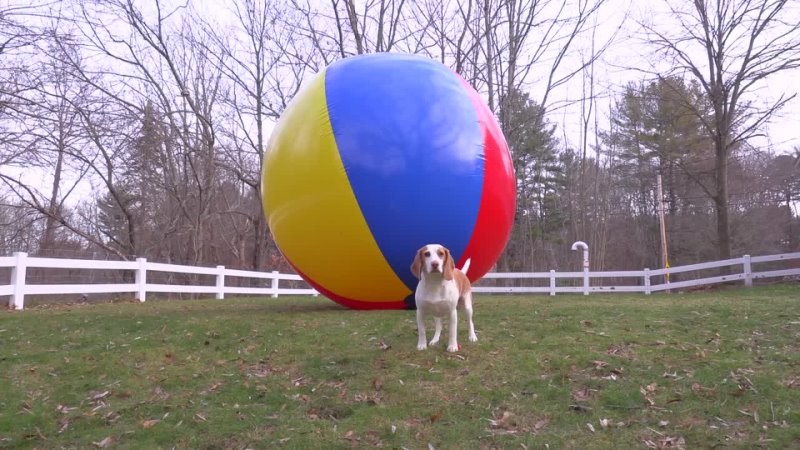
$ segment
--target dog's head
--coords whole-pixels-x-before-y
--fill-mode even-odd
[[[434,244],[429,244],[419,249],[411,266],[411,271],[417,278],[422,279],[424,274],[437,273],[441,273],[446,280],[452,280],[455,266],[449,250],[442,245]]]

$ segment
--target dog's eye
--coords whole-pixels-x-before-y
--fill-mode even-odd
[[[426,251],[424,254],[425,257],[430,257],[431,255],[430,251]]]
[[[438,251],[437,252],[437,253],[439,257],[443,257],[444,256],[444,252],[440,250]]]

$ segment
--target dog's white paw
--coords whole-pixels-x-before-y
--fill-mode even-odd
[[[424,343],[422,343],[417,345],[417,350],[423,350],[427,349],[427,345]]]
[[[438,344],[439,343],[439,339],[434,339],[430,341],[428,345],[430,346],[434,346]]]
[[[469,341],[472,342],[476,342],[478,339],[476,335],[475,334],[471,334],[469,337]]]
[[[459,350],[458,345],[448,345],[447,350],[449,352],[454,353],[452,352],[456,352]]]

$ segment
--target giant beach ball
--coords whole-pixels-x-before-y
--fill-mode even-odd
[[[414,292],[417,280],[409,269],[417,250],[428,243],[439,243],[449,248],[459,268],[470,258],[469,278],[474,281],[486,274],[498,260],[509,238],[515,213],[515,177],[507,145],[498,124],[478,93],[462,78],[443,64],[425,57],[393,53],[380,53],[350,57],[331,64],[302,87],[283,113],[271,135],[263,160],[262,179],[263,209],[276,245],[298,274],[321,293],[339,304],[356,309],[414,309]]]

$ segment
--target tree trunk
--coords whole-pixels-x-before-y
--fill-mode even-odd
[[[40,254],[44,256],[57,256],[48,252],[55,248],[55,233],[58,225],[56,217],[59,213],[59,199],[58,199],[63,167],[63,157],[64,159],[63,143],[60,142],[53,176],[51,196],[49,200],[48,211],[45,221],[45,228],[42,240],[40,244]]]
[[[728,160],[727,149],[724,142],[719,138],[715,144],[716,148],[716,195],[714,199],[716,212],[719,259],[723,260],[731,258],[731,248],[729,218],[728,183]]]

